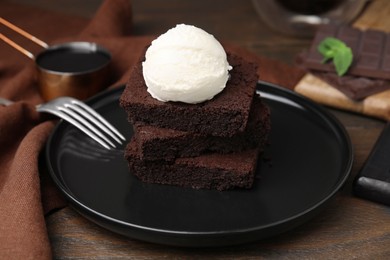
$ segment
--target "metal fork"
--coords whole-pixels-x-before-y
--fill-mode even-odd
[[[13,102],[14,101],[9,101],[11,100],[5,99],[0,97],[0,105],[4,105],[7,106],[12,104]]]
[[[106,120],[94,110],[83,102],[71,97],[61,97],[36,106],[36,110],[39,112],[44,112],[53,114],[75,126],[108,150],[117,147],[114,143],[121,144],[125,141],[125,137]],[[9,105],[14,102],[0,97],[0,104]]]

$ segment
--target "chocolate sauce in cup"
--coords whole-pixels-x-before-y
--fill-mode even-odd
[[[36,61],[40,68],[46,70],[55,72],[72,73],[82,73],[87,71],[91,71],[104,66],[110,61],[110,56],[106,52],[98,51],[91,51],[89,46],[80,48],[82,46],[76,46],[86,43],[79,43],[77,44],[71,44],[75,47],[69,46],[61,46],[58,48],[56,48],[39,55]]]
[[[39,90],[44,100],[48,100],[62,96],[71,96],[80,99],[85,99],[102,90],[107,84],[107,80],[109,76],[109,65],[111,61],[111,55],[107,50],[95,43],[87,42],[71,42],[67,43],[51,46],[36,56],[35,61],[37,66]]]
[[[13,30],[46,49],[36,56],[1,33],[0,34],[0,39],[7,43],[28,57],[34,60],[37,68],[37,72],[39,87],[42,97],[46,101],[63,96],[69,96],[81,99],[85,99],[95,94],[101,90],[106,86],[109,73],[109,65],[111,61],[111,56],[109,51],[95,43],[91,42],[71,42],[50,46],[48,44],[20,28],[0,17],[0,23]]]

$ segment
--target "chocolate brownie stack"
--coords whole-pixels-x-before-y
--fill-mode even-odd
[[[228,62],[233,68],[230,73],[230,78],[224,90],[212,99],[199,104],[190,104],[179,102],[162,102],[155,99],[148,93],[142,74],[142,64],[138,63],[133,70],[128,83],[120,99],[120,104],[126,111],[135,133],[125,151],[125,155],[132,173],[144,182],[174,185],[199,189],[212,189],[223,190],[235,188],[250,188],[253,184],[259,154],[263,151],[270,129],[270,121],[269,110],[256,93],[257,71],[255,64],[246,61],[240,57],[232,54],[228,54]]]

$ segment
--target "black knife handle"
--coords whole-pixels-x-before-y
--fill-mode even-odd
[[[354,181],[354,193],[358,196],[370,200],[388,205],[390,205],[390,123],[387,123],[375,144],[373,149],[367,159]]]

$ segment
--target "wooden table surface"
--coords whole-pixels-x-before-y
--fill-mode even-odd
[[[328,108],[345,126],[351,138],[355,155],[352,173],[345,186],[327,208],[311,220],[295,229],[279,236],[260,241],[233,247],[199,249],[174,247],[152,244],[123,237],[106,230],[90,222],[68,207],[47,216],[47,224],[55,259],[115,259],[140,258],[144,259],[201,258],[232,258],[236,259],[257,258],[298,259],[349,259],[353,258],[376,259],[384,259],[390,255],[390,211],[389,207],[355,197],[352,193],[352,182],[372,148],[385,123],[379,120]],[[279,34],[266,27],[258,17],[250,1],[224,0],[205,1],[199,0],[186,1],[174,0],[132,0],[134,11],[134,33],[138,35],[159,34],[178,23],[194,24],[214,34],[218,39],[235,43],[256,53],[292,64],[296,54],[309,45],[310,40],[291,37]],[[86,1],[66,0],[67,6],[62,6],[63,1],[56,2],[41,0],[33,4],[79,15],[91,16],[96,9],[100,1]],[[16,2],[29,2],[24,0],[16,0]]]

